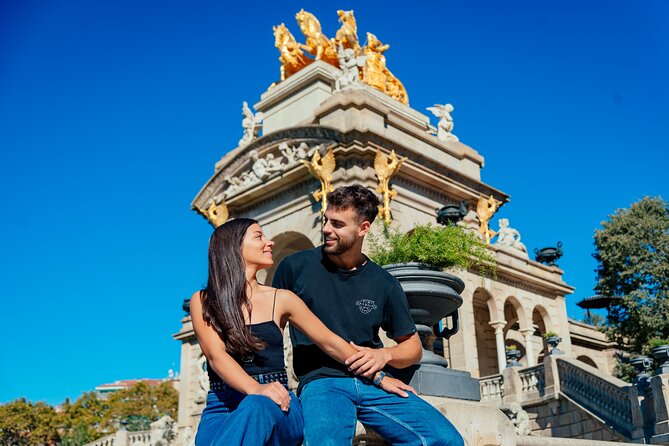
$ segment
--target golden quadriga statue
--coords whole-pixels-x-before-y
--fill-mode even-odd
[[[341,25],[334,38],[331,39],[324,35],[319,20],[312,14],[302,9],[296,15],[296,20],[307,41],[303,44],[298,42],[283,23],[274,27],[275,45],[280,52],[281,76],[282,81],[294,74],[315,60],[321,60],[339,68],[338,51],[351,49],[355,52],[355,56],[365,56],[366,60],[361,75],[361,80],[374,88],[403,103],[408,105],[408,95],[404,86],[391,72],[386,65],[386,60],[383,53],[389,49],[389,44],[384,44],[373,34],[368,32],[366,45],[360,46],[357,31],[357,24],[353,11],[337,11]],[[305,52],[314,58],[308,57]]]

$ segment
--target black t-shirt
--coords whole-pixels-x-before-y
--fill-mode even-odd
[[[299,296],[323,323],[346,341],[352,341],[361,346],[380,348],[382,343],[379,337],[379,328],[383,328],[392,339],[415,333],[416,329],[410,314],[406,297],[396,279],[369,259],[363,266],[351,271],[341,269],[334,265],[322,251],[322,246],[288,256],[277,266],[272,286],[290,290]],[[291,338],[293,345],[293,365],[300,382],[298,391],[311,380],[326,377],[341,377],[352,376],[345,365],[341,364],[323,352],[302,333],[291,325]]]

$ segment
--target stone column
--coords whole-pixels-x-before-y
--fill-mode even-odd
[[[495,332],[496,347],[498,363],[499,370],[500,374],[506,367],[506,358],[505,347],[504,334],[503,330],[506,324],[506,321],[492,321],[488,323],[494,328]]]
[[[532,336],[534,332],[534,328],[526,328],[519,331],[524,336],[526,354],[527,362],[527,366],[530,367],[536,365],[533,348],[532,341]]]
[[[651,388],[653,393],[653,397],[655,416],[654,434],[651,439],[651,444],[667,444],[669,441],[669,374],[661,374],[651,378]]]

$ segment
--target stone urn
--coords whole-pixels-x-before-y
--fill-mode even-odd
[[[459,204],[452,203],[445,205],[440,208],[435,210],[437,223],[444,225],[451,224],[455,224],[464,218],[467,213],[467,208],[466,203],[467,202],[463,201]]]
[[[398,280],[408,300],[408,305],[423,347],[423,357],[419,363],[406,369],[393,371],[394,375],[412,385],[420,394],[473,400],[480,401],[480,386],[477,380],[471,377],[469,372],[448,369],[448,363],[445,358],[434,353],[432,347],[436,336],[448,339],[459,330],[458,308],[464,303],[460,293],[464,290],[465,284],[460,278],[429,265],[413,262],[382,266]],[[445,318],[451,321],[443,326],[439,324]]]
[[[516,349],[508,349],[508,347],[505,351],[506,359],[507,363],[507,367],[520,367],[523,365],[518,361],[521,357],[521,351],[520,351]]]
[[[549,336],[545,338],[546,344],[551,348],[547,355],[561,355],[565,353],[563,352],[556,347],[562,342],[562,341],[561,337],[556,335],[554,336]]]
[[[658,365],[655,374],[669,374],[669,344],[664,344],[659,346],[652,349],[651,354]]]
[[[543,263],[549,266],[556,266],[555,262],[563,255],[562,247],[562,243],[558,242],[556,247],[547,247],[540,249],[535,249],[535,258],[537,262]]]
[[[639,356],[630,360],[630,364],[634,367],[637,374],[633,379],[633,383],[641,390],[645,390],[650,384],[651,375],[648,373],[651,368],[653,364],[653,360],[646,356]]]

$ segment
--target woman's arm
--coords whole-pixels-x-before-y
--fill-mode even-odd
[[[216,331],[204,321],[203,317],[200,290],[191,296],[190,311],[194,330],[201,348],[207,360],[207,365],[212,368],[214,372],[230,386],[241,393],[265,395],[271,399],[286,412],[290,406],[290,397],[287,391],[280,383],[260,384],[248,375],[240,365],[227,352],[225,344]]]
[[[288,321],[296,327],[308,337],[322,350],[330,356],[340,362],[348,365],[347,359],[355,355],[358,351],[343,339],[334,333],[317,318],[300,298],[293,293],[287,290],[280,290],[278,292],[284,305],[285,312],[288,317]],[[381,380],[379,387],[389,393],[393,393],[403,397],[408,397],[406,391],[415,392],[413,388],[394,378],[387,376]],[[373,372],[372,379],[378,375]]]

